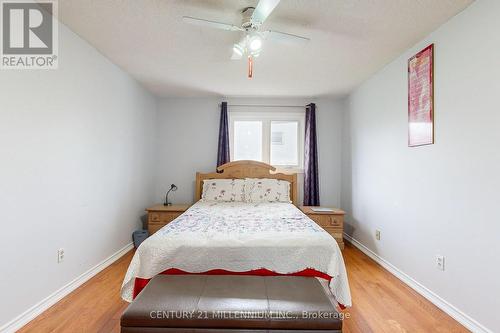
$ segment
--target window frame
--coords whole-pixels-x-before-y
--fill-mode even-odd
[[[229,118],[230,159],[232,161],[234,161],[234,121],[262,121],[262,162],[270,164],[271,152],[271,121],[284,121],[297,122],[298,124],[297,142],[298,156],[298,165],[274,165],[278,171],[291,171],[300,173],[303,172],[304,158],[305,119],[305,111],[287,112],[236,111],[228,112]]]

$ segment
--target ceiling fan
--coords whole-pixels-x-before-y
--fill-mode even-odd
[[[280,41],[301,42],[309,42],[309,38],[292,34],[270,30],[265,31],[261,31],[260,27],[275,8],[279,4],[280,0],[260,0],[256,7],[246,7],[241,11],[242,19],[241,26],[187,16],[183,16],[183,20],[187,23],[234,32],[242,32],[242,37],[237,44],[236,42],[233,46],[232,60],[238,60],[245,56],[248,58],[248,77],[253,78],[253,58],[259,56],[263,45],[263,41],[268,39]]]

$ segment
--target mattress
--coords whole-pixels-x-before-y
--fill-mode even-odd
[[[201,273],[218,271],[239,273],[243,272],[272,273],[283,275],[292,275],[306,271],[318,272],[318,276],[329,277],[329,287],[337,302],[344,306],[351,306],[351,299],[345,266],[336,240],[293,205],[288,203],[205,202],[199,201],[176,219],[158,231],[141,244],[135,253],[122,284],[121,294],[124,301],[132,301],[137,280],[147,281],[157,275],[171,271],[187,273]]]

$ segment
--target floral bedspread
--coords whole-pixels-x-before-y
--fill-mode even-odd
[[[135,277],[150,278],[168,269],[175,268],[194,273],[203,272],[215,269],[222,269],[235,272],[240,272],[263,268],[282,274],[294,273],[311,268],[331,276],[330,288],[339,303],[350,307],[351,300],[345,267],[340,249],[333,238],[292,204],[286,203],[203,202],[199,201],[183,214],[143,242],[137,250],[127,271],[121,290],[122,299],[131,302]]]

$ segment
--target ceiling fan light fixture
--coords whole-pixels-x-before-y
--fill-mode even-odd
[[[258,50],[249,50],[249,56],[256,57],[258,57],[260,55],[261,51],[261,49],[256,49]]]
[[[254,36],[252,36],[249,41],[249,47],[251,51],[260,51],[260,50],[262,47],[262,39],[260,36],[256,35]]]
[[[237,54],[238,56],[242,56],[244,52],[244,51],[243,47],[239,44],[234,44],[233,47],[233,53]]]

